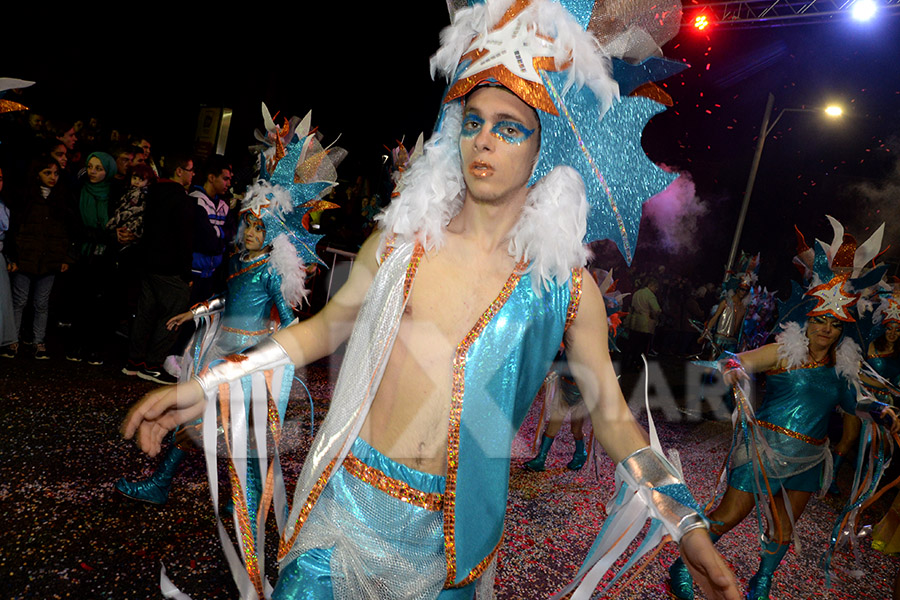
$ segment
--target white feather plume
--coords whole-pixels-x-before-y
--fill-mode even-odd
[[[291,243],[287,234],[281,234],[273,241],[270,253],[269,267],[281,277],[281,292],[286,302],[293,307],[298,306],[307,296],[309,292],[306,288],[305,283],[306,273],[304,264],[300,258],[295,247]]]
[[[561,166],[554,169],[529,191],[521,217],[510,232],[509,254],[520,260],[524,258],[529,261],[536,291],[542,284],[548,288],[551,279],[555,278],[559,284],[567,280],[571,269],[586,264],[589,250],[582,244],[586,231],[586,222],[588,207],[582,180],[578,173],[570,167]]]
[[[522,16],[537,25],[530,35],[554,38],[553,57],[557,66],[567,65],[567,78],[561,93],[566,94],[572,86],[579,88],[587,85],[601,103],[604,112],[619,95],[618,85],[612,77],[610,58],[601,48],[595,37],[584,29],[567,10],[557,2],[538,0],[522,12]],[[485,37],[489,31],[502,17],[511,3],[510,0],[496,0],[459,10],[455,16],[453,24],[444,29],[441,34],[441,46],[429,62],[433,78],[438,72],[450,79],[455,73],[461,57],[469,48],[474,38],[480,35]]]
[[[862,359],[862,353],[859,345],[853,340],[848,337],[844,337],[838,345],[835,352],[835,368],[838,374],[852,382],[857,383],[859,380],[859,370]]]
[[[398,183],[399,194],[383,212],[376,217],[386,231],[396,234],[401,240],[410,241],[418,239],[427,251],[439,248],[443,242],[443,232],[452,217],[458,213],[462,205],[465,186],[459,157],[458,140],[461,127],[461,106],[455,105],[447,107],[442,128],[429,140],[421,157],[414,161]]]
[[[786,361],[786,367],[790,369],[799,367],[807,362],[809,354],[808,348],[809,340],[806,334],[806,323],[802,327],[796,322],[793,321],[782,324],[783,331],[776,335],[776,341],[779,345],[777,352],[778,358]]]

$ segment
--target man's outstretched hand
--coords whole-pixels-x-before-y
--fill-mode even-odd
[[[194,380],[184,384],[157,388],[146,395],[131,408],[121,427],[121,431],[126,440],[136,436],[136,440],[141,450],[151,456],[155,456],[160,450],[162,441],[167,434],[177,426],[194,420],[202,416],[205,405],[205,398],[201,385]]]
[[[681,556],[693,579],[701,588],[707,598],[717,600],[740,600],[741,596],[738,590],[735,578],[730,569],[714,547],[707,532],[702,529],[696,529],[685,534],[680,543]]]

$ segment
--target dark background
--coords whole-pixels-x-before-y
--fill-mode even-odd
[[[199,106],[226,106],[234,111],[226,155],[238,162],[244,158],[255,128],[261,126],[259,103],[264,100],[273,113],[303,116],[309,109],[327,144],[335,139],[350,152],[339,175],[350,182],[360,174],[377,180],[386,146],[404,137],[409,145],[421,131],[430,132],[445,83],[430,80],[428,59],[437,47],[439,30],[449,22],[443,1],[383,4],[355,3],[241,5],[235,11],[223,5],[118,5],[104,10],[91,6],[61,11],[21,5],[9,9],[0,75],[37,81],[20,96],[6,95],[43,113],[79,119],[97,115],[104,126],[150,133],[154,154],[192,142]],[[652,160],[688,172],[696,184],[696,204],[702,212],[674,251],[657,242],[666,221],[642,222],[640,243],[633,268],[639,272],[663,263],[672,272],[712,281],[722,276],[768,93],[775,94],[774,118],[782,108],[819,107],[833,101],[843,105],[846,116],[834,122],[812,113],[786,113],[767,140],[740,248],[762,253],[761,279],[771,288],[787,290],[795,244],[793,225],[797,224],[807,237],[832,241],[825,213],[839,218],[861,241],[884,220],[888,223],[886,243],[895,243],[884,259],[897,263],[898,212],[900,129],[900,22],[895,11],[882,17],[864,25],[842,18],[814,25],[742,28],[715,26],[701,35],[687,27],[663,49],[669,58],[686,61],[692,67],[663,83],[676,105],[650,121],[642,143]],[[598,261],[605,266],[625,267],[618,254],[601,243]]]

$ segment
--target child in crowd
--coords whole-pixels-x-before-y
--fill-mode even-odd
[[[138,242],[143,232],[143,214],[148,186],[157,180],[156,174],[145,164],[138,164],[133,168],[129,187],[121,198],[113,216],[106,225],[107,229],[116,231],[118,240],[124,249]]]
[[[67,253],[69,242],[66,213],[68,203],[62,186],[57,186],[59,179],[58,161],[46,155],[32,164],[24,194],[12,208],[15,219],[8,251],[12,290],[15,339],[3,349],[2,356],[9,358],[15,357],[19,349],[18,337],[20,332],[23,312],[31,295],[34,309],[33,328],[34,357],[39,360],[49,358],[45,343],[50,295],[56,274],[67,270],[71,261]]]

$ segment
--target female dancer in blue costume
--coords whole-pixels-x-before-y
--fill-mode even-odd
[[[882,322],[885,331],[870,345],[867,361],[872,368],[890,384],[897,386],[900,381],[900,344],[897,343],[900,338],[900,304],[894,298],[884,299],[881,306]],[[888,511],[873,530],[872,548],[889,555],[900,555],[900,494],[898,494]],[[884,394],[884,389],[873,388],[873,392],[885,397],[884,401],[889,402],[891,398],[890,394]],[[895,581],[895,598],[900,594],[900,573]]]
[[[805,315],[803,322],[787,321],[774,343],[738,355],[725,363],[723,380],[730,386],[749,379],[748,373],[766,372],[766,392],[758,412],[746,419],[743,434],[749,433],[750,440],[741,435],[733,448],[727,489],[717,507],[707,515],[712,524],[710,534],[714,541],[735,527],[752,511],[758,500],[768,496],[768,530],[762,537],[761,563],[757,572],[750,581],[747,596],[750,600],[768,599],[775,572],[790,545],[794,524],[802,514],[810,498],[830,476],[830,456],[827,444],[828,421],[832,410],[838,406],[848,413],[882,410],[883,404],[870,402],[857,404],[857,396],[861,389],[858,376],[861,354],[858,344],[843,333],[846,326],[856,320],[850,311],[860,295],[849,290],[860,290],[877,282],[884,269],[879,269],[857,279],[849,279],[850,273],[835,276],[833,269],[852,268],[854,241],[853,247],[834,255],[850,258],[850,265],[843,265],[838,258],[830,265],[823,249],[817,246],[814,285],[804,295],[795,284],[793,296],[782,308],[782,320],[786,322],[791,314]],[[680,558],[670,568],[670,591],[672,598],[693,599],[693,584]]]
[[[867,389],[879,402],[894,405],[894,394],[888,389],[888,385],[896,387],[900,384],[900,344],[895,344],[900,337],[900,304],[892,298],[884,298],[872,319],[881,326],[873,328],[876,335],[881,332],[867,347],[866,363],[883,381],[879,381],[866,377],[862,378]],[[828,492],[832,494],[841,494],[836,482],[838,470],[844,461],[844,457],[849,453],[859,438],[862,422],[854,415],[844,414],[841,438],[832,450],[834,477]]]

